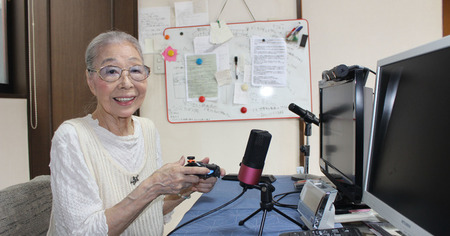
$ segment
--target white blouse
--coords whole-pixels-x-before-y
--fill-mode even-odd
[[[74,127],[69,124],[62,124],[57,130],[52,140],[50,168],[51,168],[51,185],[53,192],[53,206],[52,210],[55,223],[56,235],[106,235],[108,231],[108,227],[106,222],[106,218],[100,197],[99,189],[94,178],[87,167],[78,139],[77,133]],[[144,160],[144,139],[139,120],[133,119],[134,125],[134,134],[127,136],[117,136],[99,125],[98,120],[94,120],[90,114],[82,119],[87,119],[105,148],[109,151],[113,159],[120,165],[131,172],[135,172],[141,165]],[[157,163],[159,169],[162,165],[160,141],[158,132],[156,132],[157,158]],[[169,213],[165,218],[165,223],[171,218]]]

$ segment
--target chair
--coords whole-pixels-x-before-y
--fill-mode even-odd
[[[0,191],[0,235],[45,235],[48,229],[52,204],[52,195],[50,183],[50,175],[40,175],[27,182],[8,187]]]

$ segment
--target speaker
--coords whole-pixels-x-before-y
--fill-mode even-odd
[[[254,129],[251,130],[247,145],[243,159],[240,164],[240,168],[238,176],[238,179],[241,183],[249,185],[258,185],[263,169],[265,163],[265,159],[267,154],[271,139],[272,135],[267,131]]]

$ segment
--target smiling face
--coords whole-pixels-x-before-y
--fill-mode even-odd
[[[126,70],[122,72],[122,76],[115,82],[107,82],[101,79],[97,72],[86,72],[87,80],[90,89],[97,99],[97,107],[95,112],[98,116],[102,116],[116,119],[123,118],[130,118],[133,113],[142,105],[146,92],[147,80],[139,81],[135,81],[129,77],[129,72]],[[144,64],[140,55],[133,45],[128,42],[122,42],[120,43],[110,43],[100,48],[99,53],[95,59],[93,67],[97,70],[104,66],[115,66],[127,69],[132,66]]]

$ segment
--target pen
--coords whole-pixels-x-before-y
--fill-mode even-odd
[[[294,32],[296,28],[295,27],[287,34],[286,38],[287,38]]]
[[[298,26],[293,33],[291,33],[289,37],[286,39],[292,41],[297,41],[298,39],[297,40],[296,36],[298,33],[303,27],[304,26]]]
[[[236,56],[234,57],[235,67],[235,71],[236,81],[238,78],[238,57]]]
[[[300,26],[295,30],[294,34],[298,34],[298,33],[303,27],[304,26]]]

